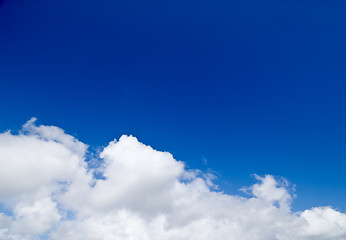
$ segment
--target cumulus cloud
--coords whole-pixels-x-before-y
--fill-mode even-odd
[[[293,197],[288,183],[282,179],[278,179],[270,175],[260,176],[254,175],[258,183],[243,189],[249,193],[249,197],[225,194],[212,184],[213,177],[200,171],[186,169],[183,162],[175,160],[170,153],[158,151],[138,141],[135,137],[125,136],[113,141],[103,149],[99,157],[100,164],[93,168],[88,167],[86,160],[88,146],[82,143],[72,136],[67,134],[60,128],[52,126],[36,126],[34,118],[25,124],[19,133],[3,132],[0,136],[0,239],[9,240],[61,239],[68,240],[179,240],[187,239],[198,240],[223,240],[242,239],[268,240],[272,239],[289,240],[346,239],[346,215],[329,207],[317,207],[300,212],[293,212],[290,207]],[[94,172],[102,173],[103,177],[96,178]]]

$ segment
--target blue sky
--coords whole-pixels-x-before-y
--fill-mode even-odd
[[[297,198],[293,206],[297,210],[314,206],[331,205],[342,210],[346,209],[345,173],[346,143],[346,65],[345,1],[102,1],[74,0],[49,1],[39,0],[1,0],[0,8],[0,130],[20,129],[22,124],[34,116],[38,118],[39,123],[58,126],[95,149],[124,134],[133,134],[142,142],[160,150],[172,153],[176,159],[184,161],[189,168],[212,169],[219,175],[218,184],[227,192],[235,193],[241,187],[253,183],[250,174],[271,174],[284,177],[297,186]]]

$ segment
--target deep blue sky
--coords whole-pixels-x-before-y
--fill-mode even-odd
[[[234,193],[242,186],[252,184],[251,174],[272,174],[285,177],[297,186],[297,198],[294,205],[297,210],[314,206],[329,205],[346,210],[346,36],[346,3],[342,1],[178,1],[117,1],[61,0],[57,1],[37,0],[0,0],[0,130],[19,129],[22,124],[35,115],[41,124],[56,125],[93,147],[103,146],[123,134],[133,134],[141,141],[157,149],[171,152],[176,159],[185,161],[190,168],[214,169],[220,176],[219,183],[225,191]]]

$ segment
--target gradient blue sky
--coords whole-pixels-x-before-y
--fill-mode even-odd
[[[35,0],[0,0],[0,130],[20,129],[21,125],[35,115],[41,124],[58,126],[95,149],[124,134],[133,134],[141,141],[157,149],[171,152],[176,159],[185,161],[190,168],[211,169],[217,172],[222,190],[234,193],[243,186],[252,184],[251,174],[271,174],[284,177],[297,186],[294,208],[298,210],[314,206],[329,205],[346,211],[346,107],[346,3],[342,1],[166,1],[61,0],[57,1]]]

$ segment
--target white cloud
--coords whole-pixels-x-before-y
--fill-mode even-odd
[[[11,231],[19,234],[28,235],[38,235],[42,234],[50,229],[53,225],[59,221],[61,217],[56,207],[57,203],[52,201],[50,198],[44,198],[31,204],[25,205],[27,204],[20,203],[13,208],[14,216],[15,220],[13,222],[11,226]]]
[[[126,240],[180,240],[185,239],[198,240],[267,239],[292,240],[335,239],[339,240],[346,239],[346,215],[329,207],[318,207],[300,212],[292,212],[290,208],[293,197],[286,182],[267,175],[262,177],[255,175],[258,182],[250,187],[246,188],[250,195],[247,199],[236,195],[228,195],[216,190],[212,182],[214,176],[195,170],[186,170],[183,162],[176,161],[170,153],[157,151],[141,143],[133,136],[123,136],[117,141],[113,141],[101,152],[100,157],[105,163],[93,171],[102,171],[105,179],[94,179],[92,169],[88,169],[85,159],[87,146],[57,127],[35,125],[35,118],[23,125],[23,129],[18,135],[7,132],[0,134],[0,202],[4,210],[0,215],[0,239],[10,240],[25,240],[38,239],[43,236],[48,239],[80,240]]]

